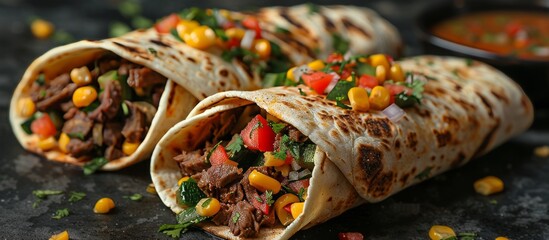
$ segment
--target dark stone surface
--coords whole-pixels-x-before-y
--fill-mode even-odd
[[[43,41],[32,38],[28,30],[27,21],[33,16],[39,16],[54,22],[57,28],[71,33],[77,38],[99,39],[107,36],[109,21],[125,19],[116,11],[116,0],[94,1],[34,1],[0,0],[0,101],[0,239],[46,239],[54,233],[67,229],[72,239],[169,239],[157,231],[159,224],[175,222],[174,216],[155,195],[148,194],[144,189],[151,182],[146,161],[118,172],[103,172],[90,176],[84,176],[78,167],[49,162],[22,149],[13,135],[8,120],[8,105],[13,90],[28,65],[35,58],[56,45],[53,41]],[[361,206],[325,223],[296,234],[294,239],[337,239],[337,233],[350,231],[363,233],[366,239],[428,239],[427,232],[432,224],[451,225],[458,232],[477,232],[481,239],[493,239],[501,234],[514,239],[549,239],[549,160],[533,156],[533,148],[542,145],[549,145],[549,112],[539,108],[536,113],[536,120],[531,130],[467,165],[410,188],[380,203]],[[407,46],[405,54],[410,55],[422,53],[414,36],[414,14],[430,2],[408,1],[401,0],[393,2],[376,1],[365,3],[358,1],[317,1],[322,4],[351,3],[373,7],[397,26],[405,39]],[[473,192],[472,183],[477,179],[488,175],[500,176],[506,184],[505,192],[489,197],[483,197]],[[35,208],[31,208],[35,200],[32,191],[39,189],[50,189],[87,192],[87,197],[76,203],[68,203],[68,194],[50,197]],[[146,2],[143,7],[145,17],[156,18],[187,5],[183,1],[162,0]],[[202,6],[236,9],[249,9],[274,3],[249,1],[225,1],[217,3],[213,1],[201,1],[195,4]],[[92,207],[98,199],[107,196],[114,199],[117,206],[113,212],[107,215],[93,214]],[[212,237],[200,231],[189,231],[181,239],[207,239]],[[50,218],[59,208],[69,208],[70,216],[57,220]],[[135,202],[123,197],[139,192],[144,196],[141,201]],[[276,1],[277,5],[290,5],[293,1]]]

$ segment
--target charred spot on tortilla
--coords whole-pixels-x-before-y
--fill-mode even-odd
[[[286,21],[295,27],[295,29],[298,29],[307,33],[308,33],[308,29],[306,28],[297,21],[291,16],[289,15],[288,10],[289,9],[282,9],[279,13],[280,17],[284,18]]]
[[[499,92],[498,92],[494,89],[493,89],[490,91],[493,96],[502,101],[506,103],[507,104],[511,103],[510,102],[510,101],[503,93]],[[496,90],[500,90],[502,89],[498,89]]]
[[[496,123],[495,124],[485,136],[479,147],[477,149],[473,155],[473,157],[477,157],[484,153],[487,147],[491,145],[490,144],[493,140],[494,135],[500,126],[500,122],[499,119],[496,119]]]
[[[445,122],[447,123],[449,128],[458,129],[460,125],[458,120],[452,116],[444,115],[442,118],[443,122]]]
[[[383,152],[370,145],[364,144],[360,144],[358,148],[358,154],[359,166],[364,174],[362,176],[363,179],[367,181],[364,182],[370,183],[377,174],[382,171],[383,167],[382,158],[383,160]]]
[[[408,173],[404,174],[400,177],[400,179],[399,180],[402,186],[404,186],[405,185],[407,181],[410,176],[410,174]]]
[[[389,172],[380,172],[382,173],[376,175],[375,177],[370,183],[368,187],[368,191],[372,196],[377,197],[387,196],[387,193],[391,192],[391,190],[393,186],[393,182],[395,179],[395,173],[391,171],[387,171]]]
[[[171,48],[171,46],[161,41],[162,40],[151,39],[150,42],[156,45],[167,48]]]
[[[227,69],[223,69],[219,70],[219,75],[223,76],[224,77],[228,77],[229,73]]]
[[[484,106],[485,106],[489,116],[492,118],[494,117],[493,108],[489,102],[485,97],[484,95],[477,91],[475,91],[475,93],[481,100]]]
[[[384,118],[379,118],[373,119],[375,118],[370,118],[366,120],[366,129],[367,127],[369,133],[376,137],[381,137],[388,138],[392,137],[392,131],[391,126],[388,119]]]
[[[452,134],[450,131],[446,130],[439,131],[435,129],[434,128],[433,133],[435,136],[437,141],[437,145],[439,148],[444,147],[449,143],[452,141]]]
[[[144,59],[151,60],[151,54],[147,52],[146,52],[142,49],[135,47],[128,46],[124,44],[117,41],[113,41],[114,44],[124,49],[128,52],[133,55],[138,56]]]
[[[321,14],[318,16],[321,16],[324,25],[326,30],[329,32],[336,32],[336,28],[337,29],[335,25],[331,20],[332,19],[328,18],[325,14]]]
[[[350,30],[348,31],[354,31],[358,32],[366,38],[369,39],[373,37],[367,32],[363,29],[357,26],[350,20],[346,18],[342,18],[342,20],[341,20],[344,26]]]
[[[456,157],[451,163],[450,165],[452,168],[460,166],[466,159],[467,159],[465,154],[464,153],[460,151]]]
[[[400,149],[401,143],[400,144],[400,140],[397,139],[395,142],[394,146],[397,150]]]
[[[415,132],[409,132],[407,136],[407,147],[412,149],[416,147],[418,143],[417,137],[417,133]]]

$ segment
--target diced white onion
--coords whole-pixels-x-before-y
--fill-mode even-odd
[[[409,84],[412,84],[413,82],[413,74],[408,74],[406,77],[405,82]]]
[[[298,161],[292,160],[291,163],[291,167],[293,171],[296,171],[302,168],[301,167],[297,162]]]
[[[214,10],[213,14],[219,26],[222,26],[228,22],[228,19],[221,14],[219,10]]]
[[[535,47],[533,51],[535,55],[542,56],[549,56],[549,47]]]
[[[348,51],[344,54],[343,59],[344,61],[348,61],[353,55],[350,51]]]
[[[298,179],[301,179],[307,176],[311,175],[311,171],[308,169],[304,169],[303,171],[299,172],[298,177]]]
[[[326,88],[324,92],[324,93],[328,93],[332,91],[335,86],[340,79],[340,77],[337,73],[333,72],[330,72],[330,76],[331,74],[333,77],[331,81],[327,87]]]
[[[308,66],[306,65],[302,65],[300,66],[295,68],[293,71],[294,78],[296,82],[300,82],[299,81],[301,78],[302,74],[307,73],[308,73],[313,70]]]
[[[397,105],[393,103],[383,110],[382,113],[388,117],[392,122],[397,122],[404,117],[405,113],[406,114],[404,110],[403,110]]]
[[[292,172],[289,172],[289,181],[295,181],[299,179],[299,175],[298,172],[294,171],[290,171]]]
[[[249,30],[247,30],[244,35],[241,41],[241,42],[240,46],[245,49],[251,49],[253,42],[255,38],[255,31]]]

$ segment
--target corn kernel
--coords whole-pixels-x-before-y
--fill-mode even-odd
[[[219,14],[224,17],[228,19],[228,20],[232,20],[232,15],[231,17],[230,11],[229,11],[225,9],[222,9],[218,10]]]
[[[80,68],[73,68],[70,73],[70,77],[72,81],[73,82],[78,85],[81,86],[90,84],[92,82],[92,78],[91,73],[87,67],[88,66],[84,66]]]
[[[146,191],[147,192],[151,194],[157,194],[155,187],[153,183],[151,183],[147,186]]]
[[[495,240],[509,240],[509,238],[501,236],[497,237],[496,236]]]
[[[252,50],[258,55],[260,59],[268,59],[271,54],[271,45],[269,41],[265,39],[256,39],[258,40],[254,40],[253,43]]]
[[[403,71],[400,65],[395,63],[395,64],[392,65],[390,69],[389,74],[390,79],[396,82],[402,82],[405,80]]]
[[[291,210],[292,217],[295,219],[300,216],[303,211],[304,203],[305,202],[296,202],[292,204],[290,208]]]
[[[386,69],[390,69],[390,66],[388,61],[385,55],[383,54],[374,54],[369,57],[370,63],[373,67],[382,66]]]
[[[290,68],[287,72],[286,77],[291,80],[294,81],[295,81],[294,72],[294,71],[296,68],[297,67],[294,67]]]
[[[96,203],[93,210],[96,213],[104,214],[109,212],[109,211],[115,207],[115,205],[114,201],[110,198],[100,198]]]
[[[89,105],[94,101],[97,99],[97,92],[93,87],[89,86],[85,86],[79,88],[74,91],[72,98],[73,104],[77,107],[85,107]]]
[[[281,172],[281,175],[284,177],[288,177],[290,170],[290,165],[284,164],[285,165],[275,167],[276,170]]]
[[[242,39],[245,34],[245,30],[241,28],[236,28],[230,28],[225,31],[225,34],[230,38]]]
[[[51,36],[51,35],[54,31],[54,25],[50,22],[46,21],[42,19],[35,19],[31,24],[31,31],[33,35],[37,38],[41,39],[45,39]]]
[[[385,80],[386,80],[387,72],[385,67],[381,65],[378,65],[375,69],[376,79],[378,80],[378,84],[382,85]]]
[[[307,64],[309,67],[310,68],[314,71],[318,71],[322,70],[325,66],[324,62],[321,60],[316,60]]]
[[[455,237],[456,235],[453,229],[447,226],[439,225],[435,225],[431,227],[429,231],[429,236],[431,240],[439,240],[446,239],[451,237]]]
[[[32,116],[36,111],[36,107],[34,103],[30,97],[26,97],[19,99],[17,107],[19,111],[18,112],[21,117],[28,118]]]
[[[475,191],[480,194],[487,196],[496,193],[503,191],[504,187],[504,184],[502,180],[494,176],[488,176],[483,178],[476,181],[475,180],[474,187]]]
[[[191,31],[190,33],[183,36],[183,39],[186,44],[194,48],[199,49],[206,49],[215,44],[216,42],[216,36],[215,32],[209,27],[204,25],[196,28]]]
[[[390,102],[390,94],[388,90],[385,87],[381,86],[377,86],[372,89],[372,90],[369,97],[369,103],[371,108],[378,110],[382,110],[389,106]]]
[[[264,153],[264,157],[265,163],[264,161],[264,166],[281,166],[285,164],[285,159],[279,159],[275,157],[272,153],[273,152],[266,152]]]
[[[41,150],[46,151],[52,149],[57,146],[57,143],[54,137],[52,136],[49,137],[44,139],[39,140],[38,142],[38,146]]]
[[[122,145],[122,152],[128,156],[132,154],[136,151],[140,144],[139,142],[137,143],[131,143],[127,141],[124,141]]]
[[[368,95],[365,89],[360,87],[354,87],[349,90],[348,95],[351,105],[352,109],[356,111],[360,111],[365,112],[369,110],[370,106],[369,102]]]
[[[197,204],[195,208],[198,215],[206,217],[209,217],[215,215],[220,209],[220,202],[215,198],[202,198]],[[206,201],[210,201],[207,204]]]
[[[276,194],[280,191],[281,187],[281,185],[279,181],[255,170],[254,170],[249,174],[248,179],[250,183],[250,184],[258,190],[262,192],[269,190]]]
[[[68,153],[67,146],[70,141],[70,137],[65,133],[61,133],[60,138],[59,136],[58,144],[61,151],[65,153]]]
[[[537,156],[542,158],[546,158],[549,157],[549,146],[543,146],[535,148],[534,153]]]
[[[176,30],[178,34],[181,39],[184,39],[185,36],[189,34],[195,29],[201,25],[196,21],[192,21],[186,20],[181,19],[176,26]]]
[[[51,236],[49,239],[50,240],[68,240],[69,238],[68,230],[67,232],[66,230],[62,232]]]
[[[290,224],[294,219],[291,214],[284,210],[285,209],[283,208],[289,204],[295,203],[300,201],[299,200],[297,196],[293,194],[289,193],[288,193],[281,196],[275,201],[274,205],[276,214],[282,225],[286,226]]]
[[[178,182],[178,186],[181,186],[182,183],[187,181],[187,179],[188,181],[190,177],[187,176],[185,177],[180,178]]]

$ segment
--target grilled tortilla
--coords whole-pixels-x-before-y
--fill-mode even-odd
[[[164,204],[177,213],[183,210],[177,203],[175,195],[179,180],[182,176],[177,162],[172,159],[183,151],[192,151],[211,139],[216,127],[224,127],[222,119],[237,114],[244,106],[255,105],[271,115],[293,126],[317,145],[314,160],[314,166],[303,213],[287,227],[261,228],[258,238],[287,239],[301,229],[310,227],[334,217],[351,208],[361,204],[378,202],[410,186],[448,170],[462,165],[494,148],[505,141],[527,129],[533,121],[533,110],[531,102],[519,86],[506,76],[488,65],[478,62],[469,62],[464,59],[449,57],[421,56],[399,61],[403,69],[426,78],[424,96],[421,104],[406,109],[406,114],[399,122],[393,122],[380,112],[361,113],[341,108],[331,101],[310,92],[304,97],[297,87],[279,87],[248,92],[230,91],[214,95],[200,102],[185,120],[172,127],[161,140],[153,152],[151,166],[151,176],[156,189]],[[225,238],[236,239],[227,226],[217,226],[212,223],[203,223],[202,229]]]
[[[112,160],[102,167],[103,170],[117,170],[147,158],[150,154],[155,144],[166,131],[177,122],[185,118],[198,101],[218,92],[230,90],[249,90],[261,88],[261,77],[248,66],[235,58],[229,62],[222,59],[219,49],[204,51],[193,48],[185,44],[170,34],[159,34],[153,29],[135,31],[120,37],[96,41],[85,40],[53,49],[36,59],[27,69],[15,91],[10,106],[10,120],[14,132],[18,140],[25,149],[43,155],[49,159],[83,166],[84,161],[56,149],[44,151],[37,146],[40,139],[35,135],[29,135],[22,130],[21,125],[26,119],[18,114],[17,109],[18,102],[31,94],[32,86],[40,74],[44,74],[46,81],[50,81],[60,74],[68,72],[73,68],[88,65],[104,54],[114,54],[128,61],[151,69],[168,79],[157,110],[148,128],[146,135],[136,151],[130,155]],[[374,50],[385,50],[389,53],[397,53],[402,45],[396,29],[372,11],[362,8],[337,6],[329,7],[319,7],[320,11],[310,13],[305,17],[288,21],[283,19],[288,14],[294,15],[306,9],[305,5],[286,8],[265,8],[256,13],[230,13],[237,17],[257,14],[258,18],[265,27],[263,34],[266,39],[279,45],[283,53],[293,65],[305,64],[332,51],[332,38],[334,33],[349,43],[349,51],[366,54]],[[310,43],[305,37],[294,30],[303,27],[315,32],[315,44]],[[319,18],[324,18],[330,27],[313,24]],[[267,12],[269,16],[279,15],[283,17],[272,20],[264,16]],[[288,32],[277,32],[277,27],[288,27]],[[367,19],[359,22],[355,19]],[[358,31],[360,36],[352,33]]]

